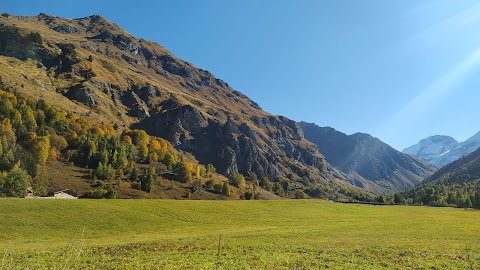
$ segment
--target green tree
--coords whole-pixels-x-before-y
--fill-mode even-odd
[[[206,167],[206,173],[209,177],[210,176],[215,173],[216,169],[213,165],[209,163]]]
[[[49,138],[46,136],[42,136],[36,138],[33,145],[33,153],[38,163],[42,164],[45,163],[48,158],[49,154],[50,144]]]
[[[175,158],[172,153],[168,152],[169,153],[166,153],[164,157],[163,162],[167,167],[167,168],[171,170],[175,163],[176,163]]]
[[[1,184],[0,195],[8,197],[23,197],[27,194],[28,182],[28,175],[26,171],[18,167],[17,167],[8,172],[4,172],[0,174],[0,182]]]
[[[139,178],[137,172],[135,168],[133,168],[130,174],[129,181],[134,182],[138,182],[139,180]]]
[[[32,179],[32,187],[35,195],[40,196],[46,196],[48,192],[48,186],[47,181],[46,170],[44,166],[41,166],[37,175],[37,176]]]
[[[185,161],[180,163],[179,163],[175,171],[177,175],[177,180],[180,182],[184,183],[188,183],[192,178],[192,173],[193,165],[190,163]]]
[[[111,164],[107,164],[105,165],[101,162],[100,162],[95,172],[96,178],[104,180],[111,179],[114,177],[115,173],[115,171]]]
[[[284,195],[284,193],[285,193],[283,188],[281,184],[277,182],[275,183],[274,184],[272,190],[275,194],[280,195]]]
[[[229,185],[230,184],[238,188],[242,188],[245,186],[245,182],[246,183],[243,175],[239,173],[231,172],[228,178]]]
[[[230,195],[230,191],[228,182],[226,180],[224,183],[223,181],[222,190],[222,194],[225,195],[229,196]]]
[[[141,190],[145,191],[146,192],[151,192],[156,181],[157,177],[154,166],[144,170],[144,172],[141,179]]]

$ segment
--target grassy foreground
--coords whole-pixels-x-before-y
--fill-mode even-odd
[[[480,269],[480,212],[462,209],[396,206],[376,206],[332,203],[317,200],[249,201],[182,201],[160,200],[52,200],[0,199],[0,269],[212,269],[266,269],[476,269]],[[221,254],[217,257],[218,240],[221,234]]]

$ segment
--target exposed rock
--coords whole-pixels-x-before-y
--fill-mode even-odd
[[[138,96],[144,102],[149,106],[153,106],[153,101],[155,98],[168,96],[167,95],[167,94],[156,87],[151,85],[150,85],[145,86],[140,88],[136,86],[135,85],[132,89]]]
[[[52,28],[52,29],[57,32],[64,34],[70,34],[78,32],[78,29],[74,27],[66,25],[59,25]]]
[[[149,117],[150,115],[148,107],[142,99],[140,99],[136,93],[132,91],[126,91],[122,97],[121,98],[122,101],[124,105],[126,105],[129,109],[129,115],[136,117],[142,118]]]
[[[90,107],[97,105],[97,100],[99,100],[99,98],[97,94],[91,89],[86,86],[82,85],[77,85],[72,87],[67,91],[66,96],[70,99],[72,99],[80,102]]]

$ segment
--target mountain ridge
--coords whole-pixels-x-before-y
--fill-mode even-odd
[[[288,181],[301,188],[307,182],[310,186],[320,184],[325,191],[334,193],[345,188],[360,192],[364,192],[351,185],[335,170],[328,163],[315,145],[304,139],[303,131],[297,123],[283,116],[276,116],[262,110],[256,103],[209,72],[180,59],[156,43],[133,37],[115,24],[97,15],[76,19],[65,19],[44,14],[28,17],[14,16],[2,14],[0,18],[0,57],[1,85],[35,99],[43,99],[67,111],[90,117],[96,121],[115,124],[124,129],[128,127],[143,129],[154,135],[167,139],[178,149],[192,153],[204,164],[212,163],[224,176],[236,171],[247,175],[252,172],[260,178],[267,178],[277,182]]]
[[[378,193],[383,193],[393,190],[400,190],[411,187],[421,182],[424,177],[428,176],[436,170],[433,166],[396,150],[378,139],[368,134],[358,132],[351,135],[347,135],[330,127],[322,128],[312,123],[300,122],[305,134],[305,138],[315,143],[330,164],[346,174],[346,178],[353,184],[365,187]]]
[[[480,131],[466,140],[460,143],[450,136],[440,135],[434,135],[421,140],[420,142],[403,150],[404,153],[410,154],[415,156],[438,167],[442,167],[471,153],[478,149],[480,146]]]

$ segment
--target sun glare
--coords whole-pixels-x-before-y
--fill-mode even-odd
[[[445,73],[438,78],[417,95],[415,96],[381,126],[377,134],[386,134],[391,137],[400,130],[408,131],[410,126],[421,115],[425,115],[439,105],[451,94],[457,89],[460,84],[476,70],[480,61],[480,48],[477,48]]]

